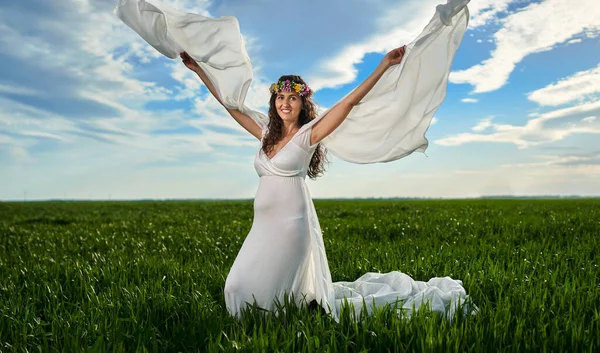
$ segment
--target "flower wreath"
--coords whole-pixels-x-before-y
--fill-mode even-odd
[[[269,89],[272,95],[280,91],[289,92],[293,91],[299,93],[299,95],[307,97],[312,97],[313,92],[308,85],[294,82],[295,81],[286,80],[284,81],[279,81],[271,85]]]

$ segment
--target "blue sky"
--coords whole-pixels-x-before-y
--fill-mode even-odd
[[[252,164],[259,143],[228,116],[197,79],[179,61],[163,58],[111,13],[117,0],[71,0],[59,1],[27,0],[0,3],[0,200],[44,199],[253,198],[259,181]],[[477,197],[483,195],[600,195],[600,21],[600,4],[595,0],[565,1],[471,0],[469,28],[455,58],[446,98],[427,134],[430,144],[426,154],[417,153],[389,164],[355,165],[330,157],[326,175],[308,183],[314,198],[387,197]],[[266,111],[269,84],[283,74],[301,74],[317,91],[314,97],[322,107],[330,107],[365,78],[388,50],[411,41],[427,24],[440,0],[343,0],[321,1],[163,0],[178,9],[216,17],[231,15],[238,18],[256,74],[247,99],[249,106]]]

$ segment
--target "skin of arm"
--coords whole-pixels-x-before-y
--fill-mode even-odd
[[[211,93],[236,121],[246,130],[258,139],[260,140],[262,136],[262,131],[259,125],[251,118],[246,114],[243,113],[238,110],[225,107],[214,86],[210,81],[205,73],[193,59],[187,53],[183,52],[180,56],[184,63],[188,68],[196,73]]]
[[[358,87],[342,100],[335,105],[325,116],[312,127],[311,141],[311,145],[319,142],[330,134],[341,124],[351,111],[365,96],[374,86],[388,68],[393,65],[400,63],[404,55],[406,47],[402,46],[391,51],[385,56],[377,67],[368,78],[363,81]]]

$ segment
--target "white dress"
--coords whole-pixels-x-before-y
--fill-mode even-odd
[[[260,307],[271,310],[275,308],[275,298],[283,305],[285,294],[293,295],[298,305],[304,297],[308,303],[316,299],[323,299],[323,291],[331,278],[322,278],[319,291],[316,287],[314,264],[327,265],[318,223],[314,214],[314,209],[305,180],[309,163],[317,145],[310,145],[310,133],[313,129],[302,129],[297,132],[279,152],[270,158],[259,148],[254,161],[254,167],[259,176],[259,186],[254,199],[254,217],[252,226],[230,271],[225,284],[225,304],[232,314],[237,315],[247,303],[256,302]],[[324,273],[330,274],[328,268]]]
[[[297,132],[289,142],[271,159],[259,148],[254,161],[254,167],[260,179],[254,202],[254,217],[252,226],[238,254],[227,278],[225,286],[225,303],[231,315],[239,315],[248,304],[255,304],[264,309],[275,311],[277,302],[284,304],[284,295],[292,296],[297,305],[310,304],[314,299],[337,319],[344,301],[351,303],[358,315],[366,302],[368,312],[372,311],[372,304],[381,305],[402,301],[399,307],[408,315],[424,301],[428,301],[432,310],[448,314],[452,318],[459,304],[469,304],[466,293],[461,282],[450,278],[435,278],[427,282],[415,281],[405,274],[396,271],[385,274],[368,273],[353,282],[332,282],[320,227],[308,187],[305,181],[309,164],[318,144],[310,145],[310,137],[313,124],[307,124]],[[475,310],[474,306],[465,306],[464,310]]]
[[[298,302],[315,300],[337,320],[343,302],[348,301],[360,312],[365,301],[370,312],[372,304],[381,305],[401,300],[409,313],[426,301],[431,309],[453,317],[459,304],[469,304],[470,300],[460,281],[447,277],[433,278],[427,282],[415,281],[405,274],[396,271],[385,274],[368,273],[353,282],[332,282],[318,219],[305,180],[309,163],[316,147],[309,144],[312,126],[326,115],[328,110],[302,127],[271,160],[259,150],[255,158],[255,168],[260,177],[259,187],[255,198],[253,225],[234,263],[225,285],[226,305],[231,314],[237,316],[248,302],[269,310],[275,309],[275,300],[282,302],[284,294],[293,295]],[[427,148],[428,142],[425,135],[434,114],[444,100],[448,77],[454,56],[462,40],[469,18],[466,0],[449,0],[446,4],[438,5],[432,19],[417,38],[407,45],[407,51],[401,63],[389,68],[373,88],[335,131],[322,141],[328,151],[339,158],[355,163],[389,162]],[[262,127],[264,136],[269,117],[247,107],[244,102],[252,77],[252,69],[236,17],[209,18],[182,12],[153,0],[120,0],[114,13],[158,51],[170,58],[176,58],[184,50],[199,64],[215,87],[225,106],[246,113]],[[464,313],[477,311],[475,305],[463,306]]]

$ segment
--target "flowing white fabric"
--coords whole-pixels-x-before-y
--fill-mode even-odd
[[[301,127],[292,140],[270,159],[259,150],[255,158],[255,168],[261,179],[254,203],[254,219],[252,227],[234,263],[226,282],[225,295],[227,308],[234,315],[239,315],[246,304],[255,302],[261,307],[273,311],[275,299],[282,302],[285,294],[293,294],[297,301],[317,301],[337,319],[342,305],[345,301],[352,303],[358,313],[367,303],[367,310],[372,310],[372,306],[399,301],[406,310],[418,309],[425,301],[433,309],[453,317],[458,306],[470,302],[461,282],[447,277],[431,279],[427,282],[415,281],[405,274],[395,271],[385,274],[368,273],[354,282],[332,282],[318,219],[305,179],[309,163],[317,146],[309,143],[313,125],[326,115],[328,111]],[[417,38],[407,45],[407,51],[401,63],[390,68],[339,127],[322,142],[333,155],[354,163],[389,162],[427,148],[428,142],[425,135],[434,113],[444,100],[450,68],[467,26],[469,15],[467,7],[468,0],[449,0],[446,4],[438,5],[431,21]],[[153,0],[120,0],[114,13],[158,51],[168,57],[175,58],[185,50],[204,70],[226,106],[248,114],[265,130],[268,124],[268,117],[247,107],[244,102],[252,77],[252,68],[236,17],[209,18],[194,14],[184,13]],[[463,310],[475,311],[476,307],[468,304]]]

